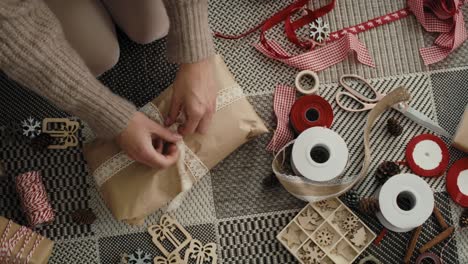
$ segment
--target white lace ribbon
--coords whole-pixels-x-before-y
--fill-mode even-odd
[[[108,159],[97,168],[93,173],[96,182],[99,187],[118,173],[129,166],[135,161],[131,160],[125,153],[121,151]],[[181,141],[181,146],[184,152],[184,163],[195,181],[199,180],[208,173],[208,169],[192,150]],[[216,111],[218,111],[237,101],[245,96],[241,87],[237,84],[219,91],[216,104]],[[153,120],[161,124],[163,123],[163,117],[160,111],[154,104],[150,102],[138,110],[144,113]]]

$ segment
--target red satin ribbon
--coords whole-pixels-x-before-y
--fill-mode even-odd
[[[447,173],[446,184],[447,191],[452,198],[454,202],[458,203],[460,206],[468,208],[468,194],[462,193],[458,185],[458,178],[461,172],[468,169],[468,158],[462,158],[454,163]]]
[[[434,135],[430,134],[422,134],[417,136],[410,140],[407,146],[405,154],[407,163],[411,170],[416,174],[420,176],[427,177],[437,177],[442,175],[447,169],[450,158],[449,152],[447,147],[443,141],[438,137]],[[413,157],[413,153],[417,144],[425,140],[429,140],[435,142],[439,146],[442,153],[442,159],[437,167],[433,169],[429,170],[424,169],[419,166],[416,162]]]
[[[305,130],[312,127],[320,126],[329,128],[332,125],[334,116],[333,111],[331,106],[323,97],[316,95],[306,95],[298,99],[291,108],[290,119],[291,124],[295,131],[299,134]],[[308,112],[313,110],[313,114],[309,116]]]

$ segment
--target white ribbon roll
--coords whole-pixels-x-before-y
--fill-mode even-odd
[[[301,133],[295,141],[292,151],[291,164],[294,171],[297,175],[301,175],[313,181],[322,182],[331,180],[339,176],[344,172],[348,162],[349,151],[345,142],[341,136],[332,130],[322,127],[312,127]]]
[[[407,232],[423,224],[431,216],[434,206],[434,197],[433,192],[429,185],[421,178],[413,174],[407,173],[393,176],[381,187],[377,194],[379,200],[380,212],[376,213],[377,217],[382,224],[388,229],[395,232]]]
[[[314,72],[309,70],[304,70],[300,72],[296,76],[295,80],[295,84],[297,91],[305,95],[316,94],[318,94],[319,90],[319,79],[318,75]],[[307,89],[302,86],[300,80],[305,76],[309,76],[313,78],[314,83],[312,87]]]

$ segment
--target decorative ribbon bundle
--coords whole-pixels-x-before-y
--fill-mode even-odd
[[[387,95],[380,101],[375,106],[368,115],[364,131],[364,160],[362,168],[359,174],[352,177],[340,178],[336,181],[330,182],[319,182],[311,180],[301,176],[290,175],[285,172],[283,164],[286,157],[285,149],[295,142],[292,141],[279,150],[274,159],[272,164],[273,170],[282,185],[293,195],[300,199],[308,201],[317,201],[335,197],[347,191],[362,180],[367,174],[371,158],[370,139],[371,130],[378,117],[387,109],[398,103],[410,100],[410,95],[405,88],[401,87],[394,90]]]
[[[36,171],[32,171],[20,175],[16,177],[16,188],[21,201],[22,206],[25,213],[30,226],[32,227],[36,227],[41,224],[53,222],[55,217],[55,214],[49,201],[47,195],[45,188],[43,184],[42,179],[40,172]]]
[[[311,39],[300,39],[296,34],[296,30],[333,10],[336,0],[332,0],[325,6],[313,11],[307,8],[308,0],[298,0],[277,13],[257,26],[238,36],[230,36],[215,32],[216,37],[231,39],[240,39],[260,29],[260,43],[254,44],[255,48],[266,56],[296,68],[320,71],[344,60],[350,52],[356,53],[357,59],[360,63],[374,67],[374,63],[365,45],[357,38],[356,34],[401,19],[413,13],[427,32],[441,33],[434,43],[434,46],[420,49],[420,53],[426,66],[442,60],[461,45],[468,38],[461,9],[462,5],[468,2],[467,0],[408,0],[406,8],[397,11],[377,18],[372,19],[366,22],[331,33],[326,46],[315,49],[319,44]],[[285,22],[285,31],[287,39],[300,48],[309,49],[310,51],[297,55],[291,55],[276,41],[266,39],[265,32],[283,21]],[[304,11],[305,15],[292,22],[291,17],[300,11]]]
[[[217,108],[213,118],[213,122],[205,135],[195,134],[185,137],[183,142],[178,142],[178,147],[181,153],[177,166],[173,166],[163,170],[155,169],[135,162],[125,155],[114,142],[96,140],[85,146],[84,152],[89,166],[106,204],[117,219],[132,224],[141,224],[146,216],[170,203],[168,210],[174,209],[179,205],[184,194],[213,167],[241,145],[261,134],[268,132],[264,124],[246,98],[241,88],[234,79],[220,56],[216,56],[214,60],[216,65],[216,76],[218,87]],[[167,114],[170,106],[172,91],[171,87],[140,110],[157,122],[163,124],[163,116]]]
[[[53,247],[53,242],[50,240],[34,232],[26,227],[18,225],[12,221],[0,216],[0,234],[2,234],[0,240],[0,263],[20,263],[43,264],[47,263]]]

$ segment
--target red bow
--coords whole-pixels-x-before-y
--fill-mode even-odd
[[[466,31],[465,24],[461,8],[464,4],[468,2],[467,0],[408,0],[408,8],[413,12],[417,19],[422,25],[426,31],[441,33],[436,39],[433,46],[420,49],[420,53],[426,65],[432,64],[440,61],[447,57],[450,53],[462,45],[468,36]]]

